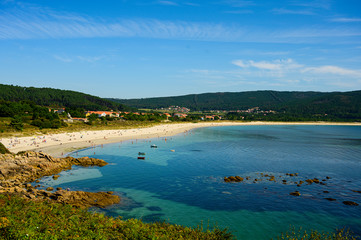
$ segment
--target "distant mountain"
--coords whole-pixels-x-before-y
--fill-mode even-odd
[[[86,110],[128,110],[129,108],[123,104],[112,101],[80,92],[48,88],[23,87],[17,86],[0,84],[0,100],[9,101],[29,101],[33,102],[38,105],[45,106],[57,107],[78,108],[82,108]]]
[[[255,107],[259,107],[263,110],[274,110],[278,112],[284,112],[288,114],[302,115],[323,114],[331,114],[336,115],[341,118],[345,118],[357,116],[361,116],[361,91],[343,92],[312,92],[266,91],[251,91],[247,92],[233,92],[211,93],[185,95],[183,96],[135,99],[108,99],[110,100],[136,108],[148,108],[153,109],[167,107],[174,105],[190,108],[192,110],[200,110],[204,111],[211,110],[243,110]]]

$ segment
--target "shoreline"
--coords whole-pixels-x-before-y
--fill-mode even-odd
[[[229,126],[247,126],[252,125],[256,126],[271,125],[319,125],[352,126],[361,126],[361,123],[349,123],[327,122],[263,122],[259,121],[253,122],[234,122],[228,121],[226,122],[209,122],[187,123],[175,123],[161,124],[151,127],[128,129],[121,129],[84,131],[68,133],[50,134],[41,135],[29,137],[21,137],[1,138],[0,142],[12,152],[17,153],[23,151],[30,151],[43,152],[55,157],[62,157],[66,154],[77,150],[92,147],[103,144],[120,142],[130,140],[134,140],[172,136],[189,131],[193,129],[206,127]]]

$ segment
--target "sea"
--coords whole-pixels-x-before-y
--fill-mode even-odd
[[[74,167],[70,170],[62,172],[56,181],[51,177],[44,177],[39,184],[45,187],[59,187],[87,191],[112,191],[121,197],[121,203],[102,209],[91,209],[115,217],[120,216],[124,219],[137,218],[147,222],[164,221],[175,224],[194,227],[201,226],[205,229],[217,227],[222,229],[226,228],[238,239],[275,239],[282,233],[294,228],[304,230],[332,231],[347,228],[357,236],[361,236],[361,126],[279,125],[253,126],[230,126],[199,128],[175,136],[147,139],[140,139],[98,146],[69,153],[74,157],[88,156],[103,159],[110,164],[103,167]],[[223,177],[239,176],[245,179],[241,182],[225,182]],[[305,180],[317,178],[319,183],[308,184]],[[343,201],[352,201],[360,206],[346,205]],[[299,196],[289,195],[296,191],[300,192]],[[270,181],[272,175],[275,181]],[[139,155],[145,159],[138,159]]]

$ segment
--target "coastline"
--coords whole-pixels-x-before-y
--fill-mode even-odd
[[[87,148],[103,144],[114,143],[129,140],[145,139],[152,138],[173,136],[182,133],[198,128],[206,127],[227,126],[269,125],[328,125],[351,126],[361,126],[361,123],[348,123],[326,122],[263,122],[259,121],[255,122],[239,122],[224,121],[220,122],[209,122],[187,123],[176,123],[160,124],[155,126],[143,128],[125,129],[100,130],[94,131],[84,131],[68,133],[52,134],[48,134],[29,137],[23,137],[1,138],[0,142],[4,144],[11,152],[17,153],[23,151],[30,151],[44,152],[54,157],[62,157],[67,153],[80,149]]]

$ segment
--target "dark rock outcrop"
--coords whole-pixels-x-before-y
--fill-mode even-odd
[[[355,202],[351,201],[343,201],[343,204],[351,206],[358,206],[359,204]]]
[[[224,177],[224,181],[227,182],[241,182],[245,179],[239,176],[230,176],[228,177]]]
[[[299,191],[293,191],[295,192],[291,192],[290,195],[295,196],[300,196],[301,195]]]

